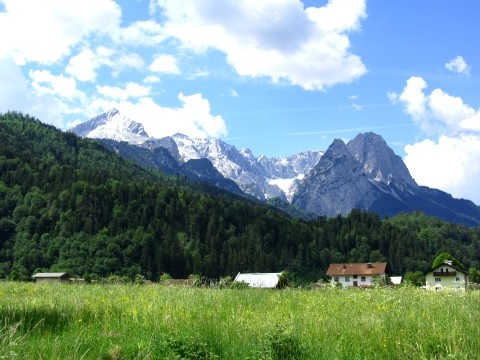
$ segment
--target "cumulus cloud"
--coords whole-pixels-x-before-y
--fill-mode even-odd
[[[311,90],[321,90],[328,86],[352,81],[365,73],[366,69],[359,56],[350,53],[348,33],[359,29],[360,21],[366,17],[365,0],[330,0],[326,6],[318,8],[312,7],[305,9],[302,2],[298,0],[267,0],[254,2],[245,0],[227,0],[223,1],[207,0],[200,2],[193,0],[178,1],[174,0],[157,0],[157,5],[162,11],[166,19],[164,30],[168,36],[178,39],[184,46],[199,52],[209,49],[216,49],[226,54],[227,60],[240,75],[255,77],[267,77],[276,82],[285,82]]]
[[[441,189],[450,193],[454,196],[470,199],[480,205],[480,193],[478,189],[478,179],[480,175],[480,111],[464,103],[462,98],[453,96],[438,88],[427,94],[428,85],[425,80],[419,77],[410,77],[401,94],[391,93],[387,96],[392,100],[398,101],[404,105],[405,112],[411,116],[427,136],[434,138],[405,146],[405,162],[413,176],[419,184]]]
[[[85,94],[77,89],[76,79],[62,75],[53,75],[49,70],[30,70],[29,75],[32,81],[32,87],[38,94],[43,95],[47,94],[62,97],[69,100],[79,99],[80,100],[85,98]]]
[[[445,64],[445,66],[449,71],[463,75],[469,76],[470,74],[471,69],[470,65],[468,65],[462,56],[458,56],[453,59]]]
[[[437,141],[430,140],[426,140],[405,146],[406,155],[404,161],[417,183],[431,187],[443,190],[458,198],[465,198],[471,200],[480,206],[480,195],[478,181],[480,177],[480,136],[470,135],[462,135],[458,137],[445,136],[440,137]]]
[[[112,32],[120,26],[121,8],[113,0],[87,0],[83,1],[69,0],[3,0],[5,11],[0,14],[0,33],[9,35],[0,37],[0,54],[14,55],[17,63],[35,62],[43,64],[51,64],[69,55],[72,48],[86,36],[93,33],[105,33]]]
[[[148,96],[151,92],[150,88],[133,82],[128,82],[124,88],[118,87],[114,87],[106,85],[104,86],[97,85],[97,89],[98,93],[110,99],[117,100],[127,100],[130,98],[136,98]]]
[[[212,115],[209,101],[200,94],[186,95],[181,93],[177,96],[182,106],[176,107],[165,107],[158,104],[150,97],[142,97],[134,101],[121,101],[98,99],[91,104],[90,109],[93,115],[115,107],[119,109],[122,114],[134,120],[143,124],[145,129],[150,136],[158,138],[172,135],[176,133],[182,133],[191,137],[203,138],[208,137],[217,137],[226,136],[228,132],[223,118],[219,115]]]
[[[404,106],[406,111],[427,134],[447,134],[456,136],[460,134],[473,132],[477,134],[480,129],[480,110],[476,110],[470,106],[464,103],[462,98],[450,95],[439,88],[435,89],[429,94],[425,92],[428,86],[424,78],[412,76],[408,80],[401,94],[389,93],[388,96],[391,100],[399,100]]]
[[[76,55],[71,57],[65,69],[66,73],[74,76],[77,80],[85,82],[93,82],[97,78],[99,69],[103,66],[107,66],[112,69],[111,73],[115,78],[124,70],[129,68],[140,69],[144,66],[144,61],[142,57],[135,53],[124,52],[120,53],[118,51],[102,46],[100,46],[94,51],[89,48],[84,48]]]
[[[174,74],[179,74],[180,71],[177,65],[177,61],[175,57],[171,55],[166,55],[162,54],[155,56],[153,61],[149,68],[153,72],[157,73]]]
[[[136,21],[124,28],[119,28],[115,31],[110,33],[112,40],[119,44],[125,45],[144,46],[148,46],[157,45],[167,39],[162,26],[153,20],[147,20],[145,21]]]

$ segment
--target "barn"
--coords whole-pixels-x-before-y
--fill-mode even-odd
[[[71,277],[68,273],[62,272],[60,273],[38,273],[33,275],[32,278],[38,283],[52,283],[69,282],[71,278]]]

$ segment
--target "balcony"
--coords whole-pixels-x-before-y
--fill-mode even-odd
[[[433,274],[435,277],[440,276],[456,276],[456,271],[447,271],[449,272],[441,271],[442,272],[435,271],[437,272],[433,272]]]

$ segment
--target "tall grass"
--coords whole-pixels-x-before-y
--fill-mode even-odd
[[[0,282],[0,359],[447,359],[476,359],[480,353],[480,292],[454,293],[433,293],[411,288],[348,291],[336,290],[309,291],[289,289],[280,290],[180,288],[156,285],[49,285]]]

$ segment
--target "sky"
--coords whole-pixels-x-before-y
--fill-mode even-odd
[[[239,148],[250,148],[254,155],[285,156],[308,150],[326,150],[335,138],[351,140],[359,133],[372,131],[382,136],[395,153],[402,157],[417,183],[446,191],[455,197],[469,199],[480,205],[480,51],[478,39],[480,6],[479,0],[329,0],[117,0],[0,0],[0,112],[21,111],[64,130],[115,107],[125,116],[142,123],[149,136],[160,137],[180,132],[193,137],[217,137]]]

